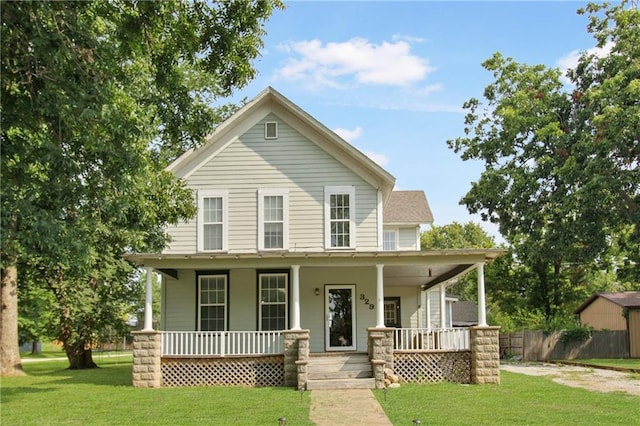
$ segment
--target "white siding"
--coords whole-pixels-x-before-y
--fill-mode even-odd
[[[418,240],[417,236],[419,231],[419,227],[400,227],[399,230],[399,250],[410,250],[415,251],[421,249],[416,246]]]
[[[325,186],[353,185],[356,189],[356,210],[357,240],[356,245],[358,250],[377,250],[377,190],[357,175],[300,134],[271,113],[189,177],[187,185],[195,191],[199,189],[225,189],[229,191],[228,205],[229,219],[229,252],[253,252],[257,250],[257,188],[280,188],[289,190],[289,241],[290,251],[319,251],[324,249],[324,222],[323,207]],[[192,253],[196,251],[196,219],[169,228],[172,241],[164,253]],[[264,121],[278,121],[278,139],[264,140]]]
[[[164,276],[162,282],[163,302],[164,300],[163,311],[161,317],[161,329],[168,331],[178,331],[195,330],[197,318],[196,305],[196,286],[195,271],[180,271],[178,280]]]
[[[234,331],[257,330],[257,275],[255,269],[236,269],[230,271],[229,284],[229,297],[228,301],[229,317],[228,330]]]

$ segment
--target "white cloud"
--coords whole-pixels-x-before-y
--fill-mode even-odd
[[[565,77],[567,70],[576,68],[578,64],[579,59],[584,52],[590,55],[595,55],[598,57],[603,57],[609,54],[613,46],[613,42],[607,42],[602,48],[598,47],[594,47],[589,49],[585,52],[577,50],[574,50],[559,59],[557,63],[562,72],[562,75]]]
[[[358,126],[353,130],[341,128],[337,128],[332,130],[347,142],[351,143],[362,135],[362,128]],[[388,163],[389,159],[386,155],[378,153],[371,151],[363,151],[364,154],[379,165],[384,166]]]
[[[364,154],[368,156],[368,157],[379,165],[381,166],[385,166],[388,162],[388,158],[386,155],[370,151],[365,151]]]
[[[280,46],[281,50],[296,56],[289,59],[285,65],[276,72],[278,77],[289,80],[305,79],[310,85],[340,88],[363,84],[372,85],[407,86],[425,79],[427,75],[435,69],[429,65],[427,59],[419,57],[411,53],[411,45],[406,41],[401,40],[374,44],[363,38],[354,38],[345,42],[332,42],[324,44],[319,40],[293,42]]]
[[[392,37],[392,41],[405,41],[413,43],[421,43],[426,41],[424,38],[406,35],[398,34],[394,34]]]
[[[352,130],[341,128],[337,128],[333,131],[346,141],[350,143],[354,140],[360,137],[362,133],[362,128],[360,127],[356,127],[356,128]]]

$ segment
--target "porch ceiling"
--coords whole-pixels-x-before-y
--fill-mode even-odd
[[[165,271],[171,271],[170,275],[179,274],[180,269],[223,269],[246,268],[288,268],[292,265],[299,265],[303,267],[374,267],[379,264],[384,265],[384,278],[385,286],[421,286],[429,288],[441,283],[449,281],[472,270],[476,264],[489,262],[506,252],[501,249],[463,249],[411,252],[274,252],[254,253],[194,254],[127,254],[125,258],[139,265]]]

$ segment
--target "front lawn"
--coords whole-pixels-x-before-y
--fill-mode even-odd
[[[416,385],[406,384],[397,389],[388,389],[386,397],[382,391],[374,391],[379,402],[394,425],[411,425],[414,419],[419,419],[422,424],[453,425],[464,424],[474,425],[483,424],[502,425],[527,424],[550,425],[587,424],[620,425],[640,424],[640,397],[618,393],[599,393],[557,384],[547,377],[536,377],[502,371],[500,385],[461,385],[448,383],[429,385]]]
[[[286,417],[289,425],[310,425],[308,418],[310,401],[308,391],[302,395],[291,388],[265,388],[251,389],[235,387],[202,387],[147,389],[133,388],[131,384],[131,361],[123,363],[122,359],[94,357],[101,368],[91,370],[67,370],[67,361],[51,361],[24,363],[27,377],[3,378],[0,403],[3,425],[88,425],[139,424],[172,425],[205,424],[228,425],[277,425],[279,417]]]

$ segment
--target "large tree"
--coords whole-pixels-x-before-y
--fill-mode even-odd
[[[132,1],[92,2],[4,2],[1,9],[2,41],[1,95],[2,99],[2,148],[1,227],[2,313],[0,325],[0,362],[3,376],[21,372],[17,343],[17,295],[20,285],[18,264],[29,268],[38,281],[46,284],[55,297],[59,323],[58,336],[62,340],[72,368],[94,367],[90,349],[98,329],[119,320],[133,299],[127,286],[133,268],[120,257],[126,251],[160,250],[166,241],[163,225],[193,216],[195,210],[191,193],[164,170],[165,164],[188,148],[197,146],[229,110],[211,107],[212,103],[231,94],[234,89],[245,85],[256,73],[251,63],[259,54],[265,21],[279,3],[275,1],[212,2],[171,0],[159,2]]]
[[[461,154],[463,160],[484,160],[485,170],[462,200],[470,212],[479,213],[486,219],[499,224],[501,234],[513,245],[518,259],[534,276],[535,295],[531,297],[549,319],[556,314],[566,301],[567,286],[571,286],[575,265],[593,265],[609,258],[612,241],[625,237],[625,243],[633,245],[640,241],[640,142],[640,11],[623,2],[614,6],[590,4],[587,9],[578,12],[590,14],[589,30],[602,50],[600,54],[583,53],[576,68],[568,73],[569,85],[563,81],[560,70],[538,65],[521,64],[497,53],[482,65],[494,74],[495,81],[486,87],[483,102],[475,98],[466,102],[465,136],[447,142],[450,147]],[[625,251],[626,260],[637,253],[637,249]],[[637,258],[626,264],[638,268]]]

